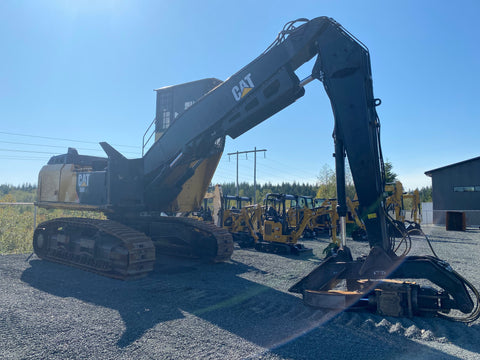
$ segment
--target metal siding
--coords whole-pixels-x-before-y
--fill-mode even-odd
[[[465,211],[467,215],[467,225],[480,224],[480,192],[454,192],[454,186],[480,186],[480,159],[469,162],[461,163],[457,165],[437,170],[432,173],[432,192],[434,215],[434,223],[439,224],[445,224],[445,211],[450,210],[454,210]]]

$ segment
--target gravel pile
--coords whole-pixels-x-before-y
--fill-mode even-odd
[[[236,248],[230,262],[219,264],[203,264],[199,262],[159,257],[154,272],[144,279],[126,282],[101,277],[94,274],[40,260],[34,256],[27,262],[27,255],[0,255],[0,359],[270,359],[334,359],[341,358],[364,359],[480,359],[480,320],[468,325],[437,318],[394,318],[362,313],[335,313],[305,308],[300,297],[287,291],[289,287],[312,270],[320,263],[327,239],[302,242],[314,250],[313,255],[287,257]],[[478,266],[480,230],[470,229],[466,232],[446,232],[444,228],[432,226],[425,229],[438,256],[448,261],[454,269],[480,288],[480,270]],[[411,255],[432,254],[425,240],[414,239]],[[368,252],[368,244],[349,242],[355,256]]]

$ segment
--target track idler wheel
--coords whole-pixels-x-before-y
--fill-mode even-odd
[[[45,256],[48,250],[48,236],[44,228],[38,228],[34,231],[33,240],[33,248],[36,255],[41,258]]]

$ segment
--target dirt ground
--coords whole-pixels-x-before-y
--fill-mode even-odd
[[[126,282],[105,278],[69,267],[40,260],[35,255],[26,262],[28,255],[0,255],[0,358],[5,359],[264,359],[480,359],[480,319],[468,325],[437,318],[398,318],[351,312],[336,313],[312,309],[304,306],[300,296],[287,292],[288,288],[312,270],[320,263],[327,239],[302,241],[314,250],[312,255],[297,257],[261,253],[246,249],[236,249],[230,261],[219,264],[204,264],[200,262],[159,257],[153,272],[144,279]],[[424,227],[437,254],[479,289],[480,283],[478,256],[480,252],[480,230],[471,228],[464,232],[447,232],[441,226]],[[431,255],[430,250],[425,240],[415,238],[410,255]],[[368,244],[349,241],[354,257],[368,252]]]

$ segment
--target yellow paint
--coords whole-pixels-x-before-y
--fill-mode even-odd
[[[249,92],[254,88],[248,87],[250,88],[245,88],[243,89],[241,97],[243,98],[247,93],[248,95],[248,91]]]
[[[187,212],[197,210],[201,205],[203,200],[222,154],[222,152],[220,152],[201,162],[203,163],[195,170],[194,175],[182,185],[182,190],[171,205],[170,207],[170,211],[177,212]]]

